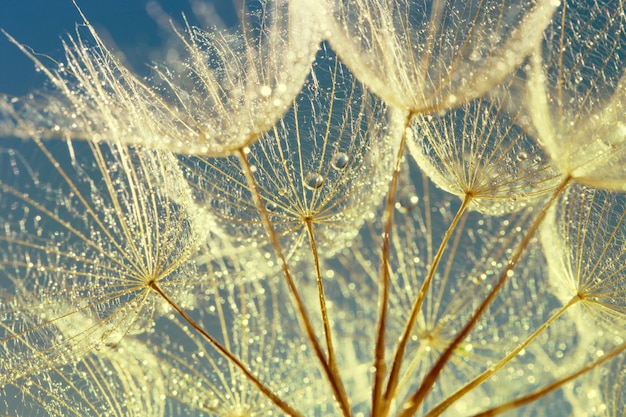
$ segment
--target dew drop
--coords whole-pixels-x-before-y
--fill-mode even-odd
[[[348,157],[345,153],[341,152],[336,154],[335,154],[332,161],[332,165],[334,169],[340,170],[344,169],[347,166],[348,162]]]
[[[517,161],[520,162],[527,159],[528,158],[528,154],[525,152],[519,152],[516,156]]]
[[[304,180],[304,184],[306,188],[308,188],[312,190],[318,189],[323,185],[324,181],[324,177],[318,173],[314,172],[311,172],[306,175]]]
[[[265,85],[260,88],[260,94],[264,97],[269,97],[272,93],[272,88],[269,86]]]
[[[470,54],[469,59],[474,62],[480,61],[483,58],[480,50],[475,50]]]
[[[266,209],[271,212],[272,212],[276,211],[277,207],[277,205],[273,202],[268,202],[266,205]]]
[[[399,197],[395,205],[396,209],[403,213],[409,212],[417,207],[419,201],[419,197],[414,194],[404,194]]]

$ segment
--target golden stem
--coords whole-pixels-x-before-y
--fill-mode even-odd
[[[519,352],[525,348],[566,311],[580,300],[580,296],[575,296],[565,305],[554,314],[531,335],[504,358],[461,388],[451,395],[447,397],[444,401],[428,412],[425,417],[434,417],[438,416],[446,410],[451,405],[459,399],[485,381],[513,359]]]
[[[387,197],[384,211],[383,220],[384,225],[382,236],[383,240],[382,244],[381,263],[380,273],[382,286],[381,287],[378,317],[377,339],[375,349],[375,356],[374,365],[375,373],[372,394],[372,416],[380,416],[380,408],[382,405],[382,388],[383,380],[386,372],[385,357],[385,335],[387,308],[389,293],[389,282],[390,278],[389,267],[390,237],[391,229],[393,222],[393,217],[394,203],[398,185],[401,166],[407,135],[406,131],[413,116],[413,113],[408,113],[404,122],[402,136],[395,163],[394,170]]]
[[[336,358],[333,346],[332,335],[327,309],[319,259],[311,218],[305,220],[307,228],[312,255],[314,260],[316,275],[319,300],[325,337],[328,353],[328,357],[330,369],[336,379],[341,380],[337,365]],[[344,391],[341,395],[345,396],[347,402],[347,395]]]
[[[431,283],[448,243],[462,216],[471,202],[472,198],[471,194],[466,194],[461,205],[446,232],[430,267],[426,278],[421,287],[406,324],[397,347],[386,391],[384,397],[386,408],[388,408],[398,385],[400,371],[406,346],[410,338],[410,334],[414,326],[426,295]]]
[[[532,393],[490,409],[475,415],[472,417],[490,417],[499,415],[503,413],[530,403],[542,398],[561,387],[567,383],[596,368],[626,350],[626,343],[623,343],[613,350],[596,361],[592,362],[573,373],[569,375],[559,379]]]
[[[471,331],[487,308],[496,296],[507,280],[509,271],[513,269],[541,223],[554,202],[573,178],[568,175],[557,188],[547,203],[542,209],[520,243],[511,259],[506,267],[503,271],[498,281],[487,296],[482,302],[468,322],[442,354],[441,356],[426,376],[420,386],[409,399],[405,402],[402,413],[397,417],[409,417],[414,414],[432,388],[435,382],[455,350]]]
[[[178,312],[187,323],[197,331],[222,355],[239,369],[253,385],[280,409],[290,416],[297,417],[305,417],[290,406],[267,387],[236,357],[227,349],[223,346],[204,329],[166,294],[161,289],[155,281],[149,284],[150,288],[166,301],[174,310]]]
[[[245,175],[250,188],[262,221],[268,233],[275,251],[280,260],[283,273],[287,282],[288,287],[295,303],[300,318],[306,332],[308,338],[328,380],[334,393],[336,400],[338,401],[344,417],[351,416],[349,403],[341,380],[335,378],[333,373],[317,338],[312,324],[309,318],[288,266],[285,256],[283,252],[277,235],[271,223],[265,206],[263,203],[246,154],[243,149],[239,149],[238,154]]]

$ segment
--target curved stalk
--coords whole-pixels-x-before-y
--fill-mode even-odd
[[[399,176],[407,135],[406,131],[414,114],[409,112],[406,116],[403,126],[402,136],[396,159],[392,178],[387,196],[383,217],[383,223],[381,263],[380,273],[382,286],[379,298],[380,297],[378,317],[377,337],[375,349],[374,369],[375,369],[374,381],[372,393],[372,416],[376,417],[380,415],[380,411],[382,396],[382,386],[386,371],[385,358],[385,331],[388,299],[389,295],[389,282],[390,278],[389,268],[390,236],[393,219],[394,202],[399,180]]]
[[[472,199],[471,194],[466,194],[461,205],[447,230],[444,235],[441,243],[430,267],[426,278],[421,287],[417,298],[412,307],[411,312],[404,329],[397,347],[393,362],[393,364],[384,398],[385,411],[388,409],[398,384],[400,371],[404,355],[410,334],[414,326],[426,295],[444,252],[453,233],[456,229],[459,222],[463,214],[464,214]]]
[[[288,287],[294,299],[299,316],[306,332],[308,338],[328,380],[341,409],[343,417],[349,417],[351,416],[349,403],[345,389],[341,380],[336,378],[323,351],[317,338],[312,324],[309,318],[288,266],[287,261],[280,245],[280,243],[269,218],[265,205],[263,203],[246,154],[243,149],[239,149],[238,154],[240,162],[249,185],[263,223],[269,235],[273,247],[280,261],[283,273],[287,282]]]
[[[487,296],[482,302],[468,322],[442,354],[440,358],[431,369],[424,379],[420,386],[404,405],[403,410],[398,417],[409,417],[413,415],[424,400],[432,388],[435,382],[455,350],[458,346],[467,336],[477,323],[480,318],[499,292],[509,277],[509,271],[512,271],[536,231],[554,202],[572,180],[572,176],[567,176],[555,190],[551,197],[542,209],[520,243],[506,267],[503,271],[498,281]]]
[[[428,412],[425,417],[435,417],[440,415],[450,406],[466,394],[484,382],[508,363],[524,349],[565,312],[571,307],[581,300],[580,296],[575,296],[565,305],[555,313],[532,334],[529,337],[495,365],[491,367],[451,395],[447,397],[444,401]]]
[[[559,379],[548,385],[532,393],[474,415],[473,417],[493,417],[528,404],[537,400],[545,396],[558,389],[567,383],[596,368],[626,350],[626,342],[599,359],[583,367],[577,371],[569,375]]]
[[[327,346],[329,366],[331,371],[336,379],[340,381],[340,375],[338,369],[333,345],[331,329],[327,309],[319,259],[311,218],[307,218],[305,221],[309,238],[311,251],[313,256],[316,274],[316,278],[318,291],[318,295],[324,330],[324,334]]]
[[[300,413],[294,409],[279,397],[266,386],[236,357],[227,349],[223,346],[168,296],[162,290],[155,281],[149,284],[150,288],[158,294],[162,298],[193,328],[197,331],[223,356],[231,363],[235,365],[257,389],[278,407],[288,415],[294,417],[305,417]]]

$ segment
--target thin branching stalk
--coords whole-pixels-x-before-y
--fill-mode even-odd
[[[319,257],[313,229],[312,220],[308,217],[305,221],[309,238],[310,246],[314,262],[316,274],[316,279],[322,320],[327,348],[329,365],[331,371],[336,379],[340,379],[340,376],[338,368],[333,344],[331,327],[327,309],[324,287],[321,272]]]
[[[377,336],[374,364],[375,371],[374,382],[372,392],[372,416],[379,416],[382,397],[382,384],[386,373],[385,356],[385,334],[390,274],[389,267],[390,238],[393,221],[394,202],[398,186],[399,178],[407,136],[407,129],[414,114],[408,113],[403,125],[402,136],[395,163],[394,170],[387,197],[383,217],[383,224],[381,260],[380,274],[381,278],[381,284],[378,319]]]
[[[312,324],[309,318],[288,266],[287,261],[283,252],[277,235],[274,230],[270,220],[265,206],[262,201],[251,167],[244,149],[240,149],[238,153],[239,159],[261,217],[261,219],[268,233],[275,251],[280,261],[282,270],[288,285],[290,292],[294,298],[297,310],[310,342],[329,382],[341,409],[343,417],[347,417],[351,416],[349,402],[341,379],[337,379],[333,373],[328,361],[317,338]]]
[[[464,199],[449,227],[444,235],[441,243],[430,267],[427,275],[421,287],[408,319],[397,347],[389,379],[384,397],[385,405],[385,410],[387,410],[394,396],[398,383],[400,371],[404,355],[410,334],[414,326],[424,301],[427,292],[450,239],[452,235],[457,228],[459,222],[472,200],[472,194],[466,194]]]
[[[527,395],[474,415],[473,417],[491,417],[499,415],[511,410],[518,408],[533,402],[542,398],[554,391],[560,388],[567,383],[576,379],[612,359],[626,350],[626,343],[623,343],[596,361],[592,362],[573,373],[557,380],[532,393]]]
[[[572,180],[572,177],[567,176],[556,189],[551,197],[542,209],[533,223],[530,227],[514,253],[499,279],[490,292],[477,309],[468,322],[446,349],[438,360],[429,371],[419,387],[404,405],[403,410],[399,417],[408,417],[413,415],[429,393],[438,377],[458,346],[467,336],[473,328],[504,285],[510,275],[509,273],[516,265],[523,252],[530,242],[550,208],[559,196],[566,188]]]
[[[210,414],[223,417],[266,415],[368,417],[499,416],[538,404],[534,414],[548,413],[622,415],[625,400],[626,244],[624,109],[626,105],[626,0],[582,2],[546,0],[323,0],[310,5],[304,0],[236,0],[232,10],[239,16],[237,27],[225,28],[209,2],[195,0],[193,18],[170,24],[167,49],[146,78],[134,73],[99,35],[73,0],[79,19],[78,27],[62,44],[63,62],[33,51],[0,29],[48,81],[48,88],[23,97],[0,96],[0,415],[113,415],[118,417]],[[508,371],[524,371],[514,384],[498,383]],[[563,357],[581,361],[569,370]],[[166,12],[154,9],[160,25]],[[580,389],[594,394],[578,399]]]
[[[425,417],[435,417],[440,415],[455,402],[466,394],[470,392],[489,378],[512,360],[544,331],[570,308],[581,300],[580,296],[575,296],[569,302],[556,312],[546,321],[530,336],[496,364],[490,367],[484,372],[468,383],[453,394],[449,396],[438,405],[427,413]]]
[[[237,358],[227,349],[223,346],[214,338],[165,293],[161,289],[155,281],[149,284],[152,289],[161,297],[190,325],[197,331],[222,355],[238,368],[255,387],[260,391],[278,407],[290,416],[295,417],[303,417],[301,413],[294,409],[286,403],[266,386]]]

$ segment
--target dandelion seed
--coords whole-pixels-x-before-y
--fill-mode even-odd
[[[626,281],[626,253],[622,244],[626,239],[626,210],[622,195],[577,185],[566,192],[562,197],[561,203],[554,208],[551,216],[542,228],[542,239],[550,268],[551,289],[566,303],[575,298],[581,306],[599,324],[608,329],[622,334],[626,326],[626,298],[622,292]],[[582,315],[578,314],[578,319],[585,320]]]
[[[248,159],[258,169],[254,172],[262,199],[277,207],[272,212],[272,220],[277,231],[283,238],[290,254],[306,240],[306,223],[310,221],[319,237],[318,245],[336,247],[341,245],[343,232],[363,222],[365,214],[376,204],[387,184],[395,139],[392,132],[378,121],[389,117],[385,108],[350,75],[339,61],[328,51],[319,54],[317,64],[303,94],[294,101],[292,108],[276,127],[249,148]],[[236,159],[182,158],[199,203],[208,203],[217,208],[228,221],[234,225],[233,236],[256,236],[265,234],[252,198],[250,188]]]
[[[132,337],[128,337],[122,342],[115,345],[104,346],[99,350],[88,354],[79,361],[63,365],[55,366],[46,371],[25,376],[16,382],[5,386],[4,394],[8,397],[17,396],[28,400],[20,403],[0,402],[0,412],[6,415],[50,415],[82,417],[86,415],[99,416],[124,417],[143,416],[148,412],[152,417],[165,416],[165,379],[158,366],[159,358],[144,344]],[[83,321],[90,322],[89,317],[77,312],[73,318],[78,322]],[[74,328],[63,329],[58,328],[58,333],[73,337]],[[150,389],[145,389],[146,384],[150,384]]]
[[[501,97],[489,99],[483,98],[474,100],[441,116],[433,117],[429,120],[417,115],[413,123],[414,129],[420,132],[420,136],[408,141],[408,148],[418,164],[439,187],[462,198],[471,196],[470,207],[489,214],[500,214],[521,209],[540,200],[556,187],[560,177],[558,171],[553,168],[548,158],[534,140],[518,122],[523,112],[508,114],[505,107],[508,92]]]
[[[501,0],[477,1],[438,0],[430,2],[362,0],[354,1],[329,0],[327,18],[331,33],[328,38],[333,47],[351,70],[374,92],[391,105],[415,113],[432,113],[450,108],[483,94],[504,80],[507,75],[517,67],[540,39],[542,28],[546,27],[558,3],[551,0],[505,2]]]
[[[577,182],[596,187],[622,191],[626,190],[626,126],[623,115],[626,108],[626,77],[624,73],[626,50],[626,35],[623,12],[626,5],[621,1],[613,1],[597,5],[585,4],[565,5],[558,10],[554,23],[546,30],[544,47],[535,51],[528,81],[529,101],[527,106],[540,141],[563,174],[572,176]],[[585,27],[585,32],[579,33],[573,27]],[[567,25],[568,30],[562,30],[561,24]]]
[[[155,152],[131,150],[122,146],[105,146],[83,143],[74,145],[77,162],[70,169],[57,166],[58,158],[68,158],[37,141],[38,150],[29,158],[39,170],[51,169],[45,179],[37,182],[25,175],[1,179],[0,186],[2,207],[19,204],[21,211],[0,210],[0,222],[8,226],[1,236],[0,280],[5,289],[11,288],[19,298],[2,304],[4,317],[0,347],[2,375],[0,380],[5,384],[30,375],[79,360],[93,349],[120,342],[126,335],[149,332],[163,306],[150,288],[154,283],[171,289],[183,300],[189,297],[189,285],[195,278],[196,270],[191,258],[197,249],[199,235],[191,228],[193,216],[183,204],[185,189],[171,184],[176,177],[176,160],[170,155]],[[160,193],[164,189],[178,193],[174,198]],[[64,330],[62,338],[50,337],[60,328]],[[29,167],[19,171],[27,173],[33,169]]]
[[[396,416],[495,415],[519,408],[519,415],[617,415],[623,408],[623,360],[624,338],[624,190],[624,0],[582,2],[477,0],[326,0],[254,0],[241,5],[239,31],[171,25],[170,60],[151,64],[152,76],[140,80],[104,43],[87,20],[64,43],[65,63],[44,59],[10,37],[48,80],[49,89],[20,98],[0,96],[0,136],[11,136],[0,144],[0,387],[0,415],[212,415],[226,417],[270,415]],[[192,7],[206,17],[212,5],[194,0]]]
[[[184,59],[179,66],[155,66],[156,77],[148,83],[131,73],[107,47],[83,15],[86,34],[79,33],[64,43],[66,59],[65,71],[58,71],[43,64],[35,54],[9,36],[12,41],[41,68],[57,91],[44,95],[35,104],[28,98],[16,103],[10,98],[0,99],[0,114],[20,113],[26,125],[10,125],[3,130],[19,137],[30,137],[34,131],[41,137],[59,137],[72,131],[72,137],[95,141],[114,141],[183,153],[226,155],[255,141],[278,121],[302,87],[321,38],[316,29],[316,22],[308,22],[299,13],[312,7],[306,2],[298,1],[266,3],[258,16],[248,12],[245,23],[247,27],[241,32],[209,32],[188,25],[185,33],[177,32]],[[151,126],[152,135],[143,135],[145,126]]]

